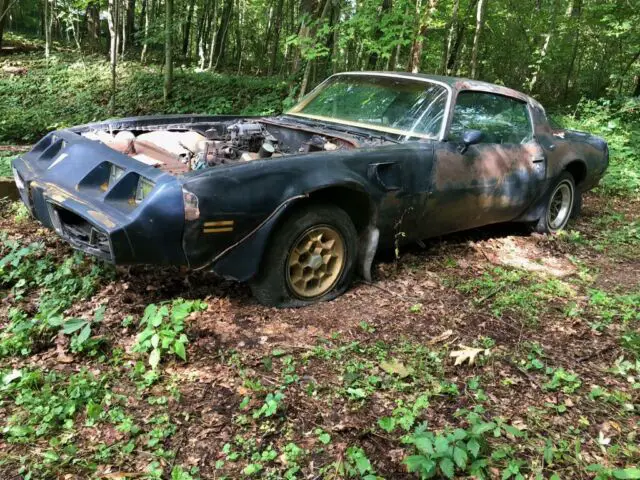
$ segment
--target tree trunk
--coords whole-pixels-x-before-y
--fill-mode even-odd
[[[6,20],[8,16],[8,12],[10,5],[11,0],[0,0],[0,51],[2,47],[4,29]]]
[[[182,47],[182,57],[187,58],[189,51],[189,43],[191,31],[193,15],[194,11],[195,4],[195,0],[191,0],[188,7],[187,18],[184,30],[183,42]]]
[[[143,46],[141,54],[141,63],[145,63],[148,47],[148,41],[150,22],[150,9],[148,4],[148,0],[145,0],[143,5],[144,19],[144,35]]]
[[[377,18],[376,27],[373,34],[373,39],[375,44],[378,45],[380,40],[383,36],[383,32],[380,26],[381,20],[392,8],[392,0],[382,0],[382,4],[380,13]],[[368,68],[372,70],[376,69],[379,57],[379,53],[376,51],[370,52],[368,63]]]
[[[442,61],[441,70],[444,75],[449,75],[448,68],[448,60],[451,54],[453,45],[454,34],[457,30],[458,26],[459,0],[455,0],[451,19],[449,25],[447,38],[443,56]]]
[[[555,31],[556,17],[555,13],[556,9],[555,0],[552,5],[552,12],[551,25],[549,31],[545,36],[545,39],[540,53],[540,57],[537,61],[535,65],[531,80],[529,86],[529,92],[533,92],[535,86],[539,77],[542,67],[544,61],[547,54],[551,39]]]
[[[108,5],[108,22],[110,37],[110,55],[111,77],[111,95],[109,107],[111,116],[115,114],[116,98],[116,85],[117,63],[117,56],[118,52],[117,48],[118,42],[118,17],[119,19],[118,4],[119,0],[109,0]]]
[[[303,43],[310,35],[309,25],[313,11],[313,0],[302,0],[301,2],[299,18],[300,18],[300,25],[298,31],[298,36]],[[294,50],[292,65],[292,72],[294,73],[298,72],[300,66],[302,50],[300,46]]]
[[[476,28],[473,43],[472,53],[471,70],[471,78],[477,78],[478,56],[479,49],[480,43],[480,38],[484,24],[484,7],[486,0],[479,0],[477,7],[476,24]]]
[[[462,47],[466,29],[467,19],[477,4],[478,0],[473,0],[469,5],[465,14],[461,21],[458,21],[458,26],[455,39],[447,61],[447,74],[452,75],[456,73],[458,68],[458,61],[461,55],[459,55]]]
[[[420,15],[420,2],[418,0],[416,4],[416,12],[420,19],[417,33],[414,37],[411,49],[407,70],[413,73],[419,73],[424,42],[426,37],[429,25],[430,19],[432,19],[436,11],[437,3],[438,0],[429,0],[429,9],[425,8]]]
[[[137,30],[139,32],[144,30],[144,27],[145,19],[148,7],[148,0],[143,0],[142,2],[141,13],[139,17],[138,25]]]
[[[276,69],[277,56],[279,48],[280,33],[282,22],[283,0],[277,0],[273,29],[273,44],[272,44],[268,74],[271,76]]]
[[[163,95],[165,103],[169,99],[171,95],[173,76],[173,0],[165,0],[165,63],[164,82]]]
[[[53,17],[49,3],[50,0],[44,0],[45,6],[44,4],[45,30],[45,58],[49,59],[51,48],[51,33]]]
[[[97,49],[100,44],[100,28],[99,7],[96,2],[92,2],[87,5],[85,16],[87,20],[87,35],[90,43],[92,47]]]
[[[136,0],[127,0],[126,19],[126,31],[127,39],[126,43],[132,46],[134,40],[135,18],[135,14]]]
[[[221,17],[221,22],[215,37],[215,44],[214,55],[216,59],[213,69],[215,70],[220,62],[224,57],[225,47],[225,43],[229,27],[232,21],[233,0],[225,0]]]
[[[542,66],[542,64],[547,53],[551,38],[552,34],[551,31],[545,35],[545,39],[541,51],[540,58],[536,64],[529,86],[529,92],[533,92],[535,86],[537,82]]]
[[[315,60],[308,60],[305,69],[300,89],[299,98],[301,99],[306,93],[309,82],[310,75],[313,64]],[[324,6],[318,20],[321,21],[328,13],[331,0],[325,0]],[[315,35],[315,31],[309,30],[308,34],[310,38]]]
[[[217,0],[214,0],[212,18],[212,26],[211,43],[209,53],[209,61],[208,68],[210,71],[213,67],[213,63],[214,55],[216,48],[216,30],[215,32],[217,21]]]
[[[580,28],[579,21],[582,10],[582,0],[573,0],[567,11],[567,15],[570,19],[569,23],[570,29],[574,31],[573,40],[573,44],[571,57],[565,78],[563,94],[563,98],[565,101],[568,97],[570,82],[574,67],[579,45],[580,33]]]

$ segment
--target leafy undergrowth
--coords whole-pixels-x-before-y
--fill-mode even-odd
[[[599,189],[606,194],[637,195],[640,191],[640,97],[622,97],[617,99],[584,100],[569,114],[559,116],[562,125],[566,128],[587,132],[601,136],[607,140],[610,152],[610,163],[607,173]]]
[[[22,208],[3,206],[0,273],[2,304],[0,308],[0,478],[175,478],[435,478],[472,476],[476,478],[639,478],[640,338],[640,250],[638,201],[591,196],[585,199],[584,214],[567,233],[554,237],[528,235],[516,226],[498,226],[450,236],[404,253],[398,262],[377,264],[375,286],[359,285],[338,300],[300,310],[276,310],[257,305],[242,286],[216,279],[207,273],[151,268],[113,268],[75,253],[26,217]]]
[[[77,55],[58,51],[47,62],[40,52],[8,56],[0,62],[0,109],[3,113],[0,123],[0,144],[11,143],[22,144],[35,141],[51,130],[109,118],[110,78],[109,63],[102,56],[88,55],[79,59]],[[214,115],[231,114],[253,115],[280,113],[284,108],[283,104],[289,92],[289,85],[280,79],[265,77],[232,76],[180,68],[175,70],[174,95],[166,104],[162,97],[162,71],[159,65],[141,65],[137,62],[123,62],[118,68],[118,90],[115,117],[157,114],[202,113]],[[2,74],[2,66],[24,68],[22,74]]]

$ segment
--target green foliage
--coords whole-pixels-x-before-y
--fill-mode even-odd
[[[592,464],[587,467],[587,471],[595,473],[595,480],[626,479],[640,479],[640,468],[634,467],[630,467],[622,469],[609,468],[599,464]]]
[[[61,332],[66,335],[72,335],[71,347],[73,352],[80,352],[85,350],[88,345],[92,343],[90,337],[94,326],[102,321],[104,317],[105,307],[101,305],[94,313],[93,319],[73,318],[66,320],[62,325]]]
[[[9,153],[0,151],[0,177],[12,177],[11,161],[15,158],[15,153]]]
[[[253,417],[254,419],[270,417],[274,415],[281,406],[283,402],[284,398],[284,394],[279,391],[274,393],[268,393],[262,406],[253,413]]]
[[[553,278],[542,281],[525,271],[495,267],[491,271],[483,273],[480,278],[466,281],[458,285],[458,289],[464,293],[475,293],[475,303],[480,304],[490,301],[492,313],[499,317],[509,311],[521,314],[534,322],[538,317],[542,309],[554,299],[571,297],[574,293],[569,285],[557,279]]]
[[[582,100],[573,113],[562,117],[561,121],[566,127],[584,131],[603,136],[608,142],[610,153],[610,164],[606,175],[601,183],[601,188],[604,193],[623,195],[640,194],[640,97],[636,98],[620,98],[612,100],[604,99],[598,101],[594,100]]]
[[[15,77],[0,77],[0,109],[3,113],[0,123],[0,144],[9,142],[20,143],[33,142],[49,131],[108,118],[109,84],[109,64],[100,56],[87,56],[80,60],[75,56],[67,54],[58,54],[47,63],[39,53],[24,57],[29,67],[26,75]],[[190,70],[176,70],[172,98],[166,105],[162,97],[163,74],[156,67],[146,67],[134,62],[126,62],[119,65],[119,94],[116,101],[116,116],[129,116],[154,114],[201,113],[214,115],[227,114],[271,114],[283,111],[282,103],[288,92],[286,83],[272,78],[229,76]],[[28,106],[38,105],[37,109]]]
[[[625,325],[635,321],[640,321],[640,311],[637,306],[640,305],[640,293],[620,294],[612,294],[599,289],[589,289],[589,297],[588,310],[594,318],[590,325],[596,330],[601,330],[614,322],[618,322]]]
[[[458,473],[462,475],[469,475],[479,478],[486,478],[489,461],[489,445],[487,439],[490,433],[495,438],[505,435],[509,435],[513,437],[522,437],[523,433],[518,429],[501,421],[493,422],[486,422],[477,413],[471,413],[466,416],[470,425],[467,429],[458,428],[454,429],[448,428],[441,432],[428,431],[425,424],[421,425],[412,433],[404,437],[405,443],[413,445],[415,453],[405,458],[404,462],[410,472],[416,472],[422,478],[444,477],[453,478]],[[503,473],[503,478],[508,478],[513,468],[510,464]]]
[[[50,256],[46,254],[42,244],[36,242],[24,247],[20,242],[4,238],[0,240],[0,281],[3,286],[12,288],[16,302],[21,300],[29,292],[36,289],[40,292],[37,312],[32,316],[27,315],[18,307],[12,308],[9,313],[9,324],[0,334],[0,357],[19,354],[27,356],[34,348],[48,343],[56,330],[65,324],[64,311],[76,301],[92,294],[100,281],[107,273],[103,266],[85,258],[82,254],[76,252],[60,264],[56,264]]]
[[[414,404],[409,407],[404,406],[404,402],[400,400],[397,401],[397,407],[393,410],[393,414],[389,417],[383,417],[378,420],[378,424],[380,428],[389,433],[396,429],[397,427],[401,427],[404,431],[408,431],[413,427],[416,420],[420,413],[429,406],[429,397],[426,395],[421,395],[412,403]]]
[[[547,375],[551,375],[550,381],[543,385],[543,389],[551,391],[562,391],[563,393],[570,394],[575,392],[580,387],[582,383],[579,377],[576,373],[567,371],[562,368],[555,369],[550,367],[548,367],[546,371]]]
[[[148,361],[150,366],[154,369],[158,366],[163,355],[173,354],[186,362],[186,347],[188,339],[185,333],[184,320],[190,313],[206,309],[206,303],[196,300],[188,301],[181,299],[177,299],[168,304],[157,305],[149,303],[139,324],[143,329],[138,335],[133,351],[144,353],[150,352]]]
[[[0,387],[0,405],[10,402],[15,406],[11,411],[3,431],[3,433],[10,442],[29,442],[39,437],[73,429],[78,416],[86,412],[89,418],[95,417],[99,411],[97,407],[106,393],[105,378],[98,378],[87,372],[70,375],[61,374],[54,371],[48,373],[38,370],[20,370],[4,373]]]

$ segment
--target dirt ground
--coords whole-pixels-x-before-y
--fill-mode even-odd
[[[91,317],[99,304],[107,307],[98,334],[107,339],[108,352],[93,358],[69,352],[65,343],[53,342],[34,354],[2,358],[2,370],[31,368],[72,373],[86,369],[97,374],[111,371],[110,389],[124,396],[123,407],[144,432],[136,435],[107,422],[88,427],[81,415],[75,419],[73,434],[78,458],[92,459],[82,466],[71,461],[46,467],[47,436],[26,444],[11,442],[0,433],[0,478],[18,478],[21,463],[42,464],[32,478],[135,478],[157,462],[165,479],[177,465],[203,478],[239,478],[251,475],[266,478],[377,478],[413,478],[403,460],[414,451],[404,436],[425,421],[430,432],[469,427],[468,411],[478,412],[484,420],[509,423],[523,432],[522,438],[508,435],[486,439],[487,476],[506,478],[504,472],[514,463],[524,478],[593,478],[589,464],[618,469],[637,465],[640,397],[635,371],[615,375],[611,370],[618,357],[633,358],[620,342],[621,334],[638,328],[638,304],[619,303],[640,293],[639,202],[587,195],[581,217],[571,224],[569,233],[556,238],[532,234],[522,225],[498,225],[435,239],[403,249],[399,258],[375,262],[373,283],[360,282],[338,300],[301,309],[279,310],[258,305],[247,287],[205,273],[150,267],[117,268],[92,297],[74,304],[64,314],[71,317]],[[139,319],[147,306],[179,298],[204,300],[209,306],[187,318],[188,362],[169,357],[162,362],[158,381],[141,389],[129,376],[139,355],[132,351],[137,327],[121,323],[128,316]],[[72,252],[51,233],[30,220],[17,223],[12,214],[2,214],[1,231],[25,244],[41,240],[53,257],[63,259]],[[428,407],[416,410],[410,429],[383,430],[378,422],[402,407],[410,408],[421,394],[428,395]],[[158,411],[167,415],[175,429],[160,441],[166,455],[149,446],[149,432]],[[0,309],[0,320],[18,303],[28,311],[38,311],[38,290],[18,302],[7,288]],[[478,348],[475,364],[455,365],[450,353],[469,347]],[[132,439],[135,449],[98,458],[96,444],[121,445]],[[282,392],[275,414],[256,416],[267,395]],[[6,398],[0,404],[0,426],[20,407]],[[561,378],[554,384],[557,371],[575,373],[580,386],[573,388]],[[621,394],[610,402],[592,394],[593,386]],[[371,468],[358,464],[350,447],[362,447]],[[594,301],[594,292],[605,292],[609,303]],[[293,456],[291,443],[304,452]],[[120,351],[117,364],[108,354]],[[151,404],[149,399],[161,397],[167,401]],[[458,469],[455,476],[469,475]]]

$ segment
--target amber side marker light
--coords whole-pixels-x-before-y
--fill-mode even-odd
[[[213,221],[204,223],[204,233],[217,233],[232,232],[234,227],[234,220],[225,220],[223,221]]]

